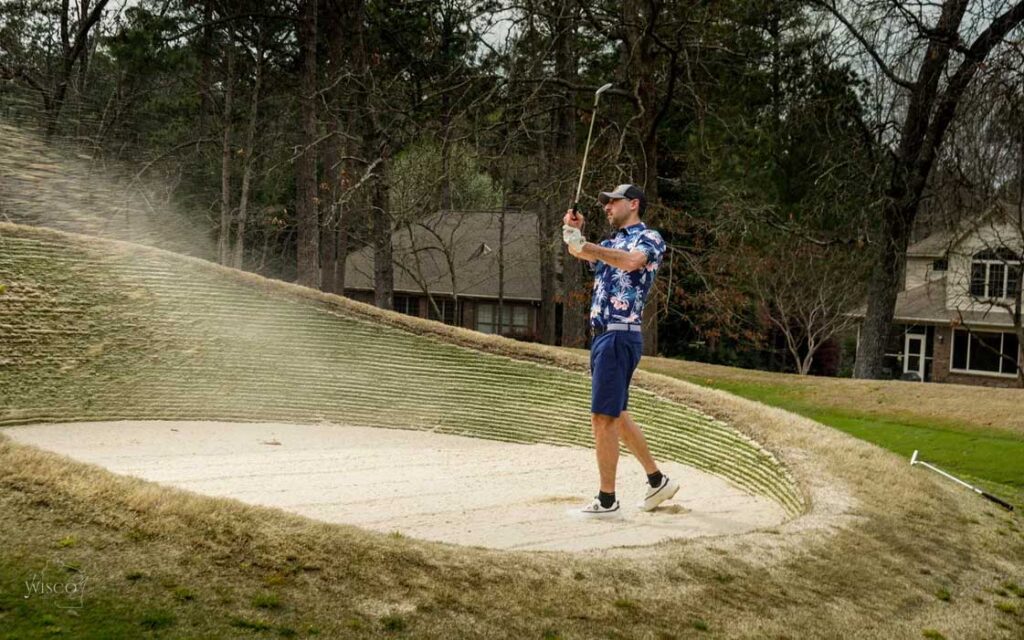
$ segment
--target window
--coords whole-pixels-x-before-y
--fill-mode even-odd
[[[948,260],[944,259],[935,259],[932,264],[932,270],[936,272],[943,272],[947,271],[948,267]]]
[[[1012,297],[1016,295],[1021,272],[1021,256],[1005,249],[996,251],[988,250],[976,254],[972,260],[970,290],[972,296],[982,298],[1001,298]]]
[[[1016,368],[1019,361],[1019,344],[1016,334],[1003,332],[995,333],[970,332],[960,329],[954,330],[951,370],[972,373],[989,373],[1005,375],[1016,375]]]
[[[1016,298],[1021,283],[1022,267],[1019,263],[1009,265],[1007,280],[1007,297]]]
[[[970,290],[972,296],[981,297],[986,297],[987,264],[979,262],[974,262],[972,265],[972,272]]]
[[[504,304],[502,312],[502,334],[517,333],[526,333],[530,330],[529,321],[529,307],[525,305]],[[484,333],[496,333],[498,328],[498,305],[489,303],[482,303],[477,305],[477,314],[476,329]]]
[[[452,325],[456,324],[455,311],[455,304],[453,300],[439,298],[435,296],[434,302],[442,314],[439,318],[433,305],[428,304],[428,317],[432,320],[440,320],[445,324]]]
[[[955,330],[954,334],[952,360],[952,369],[961,370],[967,370],[968,343],[969,332],[959,330]]]
[[[419,316],[419,301],[417,297],[413,296],[399,295],[394,295],[394,310],[400,313],[413,316]]]

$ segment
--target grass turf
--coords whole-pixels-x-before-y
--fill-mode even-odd
[[[890,638],[901,637],[1018,638],[1024,630],[1020,585],[1024,582],[1024,533],[1018,520],[907,467],[903,459],[805,419],[711,390],[639,373],[636,380],[665,447],[748,450],[737,463],[749,475],[762,468],[761,486],[788,486],[761,454],[771,452],[788,467],[803,498],[799,517],[776,528],[747,535],[666,543],[634,553],[511,553],[430,543],[313,521],[282,512],[193,494],[126,477],[0,438],[0,633],[12,637],[135,638],[307,637],[722,638]],[[497,389],[530,389],[535,377],[558,389],[577,385],[586,361],[553,349],[503,341],[369,309],[289,286],[192,263],[163,292],[178,292],[167,316],[154,280],[167,282],[166,255],[0,225],[0,231],[54,246],[23,251],[18,274],[37,273],[8,286],[8,303],[33,311],[32,322],[18,324],[20,346],[4,351],[0,382],[19,393],[3,395],[6,422],[109,416],[118,405],[128,417],[148,417],[174,400],[173,413],[243,419],[288,416],[317,421],[325,408],[340,402],[337,415],[389,421],[412,417],[408,426],[434,426],[422,407],[445,412],[444,399],[410,393],[410,381],[433,380],[464,401],[465,411],[450,413],[460,428],[487,428],[502,415]],[[87,579],[85,611],[59,609],[52,598],[26,599],[25,581],[42,568],[66,566]],[[399,392],[392,404],[343,404],[352,385],[373,375],[388,376]],[[352,353],[342,334],[357,329],[394,347],[358,355],[359,367],[337,371],[331,364]],[[257,319],[280,313],[280,326],[299,325],[285,342],[260,321],[231,348],[241,318]],[[207,296],[180,294],[198,280],[208,281]],[[214,308],[220,299],[236,300],[235,313],[225,316]],[[237,384],[255,366],[261,386]],[[111,327],[110,317],[125,330],[103,334],[84,329]],[[487,375],[468,377],[467,363],[479,363]],[[305,370],[330,384],[311,389]],[[261,393],[238,401],[235,395],[253,387]],[[0,321],[8,329],[20,311]],[[11,263],[10,243],[0,257]],[[679,417],[659,424],[662,413]],[[297,357],[305,367],[288,368]]]
[[[648,370],[679,378],[703,386],[719,389],[801,415],[887,449],[909,460],[914,449],[920,451],[922,459],[983,488],[1007,498],[1019,508],[1024,507],[1024,434],[1015,430],[993,428],[992,423],[999,418],[986,414],[984,402],[976,404],[973,420],[954,421],[938,418],[928,412],[916,412],[917,404],[883,401],[869,411],[864,408],[865,398],[856,394],[820,393],[821,386],[830,382],[816,380],[804,385],[783,373],[772,379],[750,377],[743,371],[722,367],[710,372],[690,363],[659,358],[646,361],[642,366]],[[940,396],[963,393],[965,402],[970,402],[972,389],[957,385],[933,385],[924,391]],[[1024,393],[1016,389],[997,390],[1012,400]],[[872,381],[861,381],[864,386],[878,384]]]

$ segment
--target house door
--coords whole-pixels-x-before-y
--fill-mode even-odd
[[[905,333],[904,358],[904,373],[914,372],[918,374],[920,380],[924,382],[925,374],[925,358],[926,334]]]

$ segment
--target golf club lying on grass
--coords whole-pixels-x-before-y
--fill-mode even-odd
[[[579,200],[585,169],[594,123],[596,119],[597,109],[600,95],[607,90],[612,87],[612,83],[607,83],[596,90],[594,104],[594,108],[589,128],[577,189],[572,208],[574,217],[579,215],[578,210]]]
[[[914,450],[911,460],[911,466],[917,464],[922,465],[948,478],[981,495],[985,498],[999,505],[1009,511],[1014,511],[1014,506],[997,497],[967,483],[936,467],[926,462],[918,460],[918,451]]]

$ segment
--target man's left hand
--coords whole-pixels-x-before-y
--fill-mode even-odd
[[[563,240],[573,252],[578,253],[586,243],[586,240],[583,238],[582,233],[579,228],[565,224],[563,227]]]

